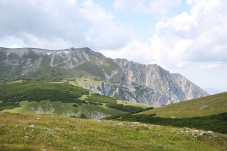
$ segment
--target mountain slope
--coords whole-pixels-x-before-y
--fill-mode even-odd
[[[0,112],[25,113],[37,113],[39,114],[44,113],[56,115],[65,115],[79,117],[95,118],[98,119],[113,115],[119,115],[119,114],[131,112],[143,110],[143,108],[147,108],[149,106],[143,106],[136,104],[126,104],[125,102],[114,100],[116,99],[105,96],[102,96],[98,94],[90,94],[89,91],[77,86],[72,85],[67,83],[39,82],[28,82],[19,81],[11,83],[0,83]]]
[[[93,51],[88,48],[81,48],[75,49],[75,48],[60,50],[49,50],[33,48],[20,48],[16,49],[0,48],[0,81],[12,81],[20,79],[25,80],[57,82],[64,81],[68,81],[72,83],[83,87],[91,91],[91,92],[113,97],[119,99],[132,102],[143,103],[156,106],[160,106],[183,101],[190,99],[206,96],[207,93],[182,76],[176,74],[172,74],[157,65],[144,65],[122,59],[116,59],[114,60],[107,58],[101,54]]]
[[[213,131],[222,133],[227,134],[227,92],[223,93],[205,97],[178,103],[165,106],[137,113],[138,114],[124,114],[119,116],[111,117],[109,119],[114,119],[130,121],[135,121],[155,124],[169,126],[184,127],[188,127],[198,129],[203,129],[209,131]]]
[[[10,78],[14,78],[22,76],[32,71],[34,71],[40,68],[51,67],[57,67],[67,69],[72,69],[76,66],[85,62],[96,59],[103,58],[105,57],[101,54],[96,52],[91,51],[89,48],[76,49],[74,48],[62,50],[57,50],[53,51],[49,50],[33,48],[20,48],[14,49],[0,48],[0,70],[5,72],[0,72],[0,79],[4,79],[8,76],[10,76]]]
[[[227,112],[227,92],[223,93],[222,93],[205,97],[188,101],[179,103],[173,104],[166,106],[143,112],[139,113],[142,114],[157,114],[155,115],[161,117],[165,117],[169,118],[172,117],[183,118],[199,116],[206,116],[210,115],[223,113]]]

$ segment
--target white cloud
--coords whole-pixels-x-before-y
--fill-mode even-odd
[[[190,63],[191,66],[186,68],[175,68],[170,69],[170,71],[176,73],[180,73],[184,76],[190,79],[190,81],[191,81],[196,84],[202,88],[206,88],[209,87],[213,88],[217,88],[223,91],[227,91],[227,86],[226,88],[227,82],[226,78],[227,72],[227,65],[218,63],[217,65],[212,65],[212,63],[200,63],[198,64],[194,62],[195,63]]]
[[[141,58],[147,61],[152,59],[150,58],[149,58],[151,54],[151,51],[148,50],[152,50],[148,44],[144,43],[141,42],[137,40],[133,40],[124,47],[118,50],[101,50],[100,52],[106,56],[113,58],[126,58],[135,61],[140,62],[144,62],[140,60],[142,59]],[[148,56],[148,58],[145,57]]]
[[[155,62],[161,65],[168,66],[172,66],[185,67],[185,65],[190,66],[190,63],[196,62],[197,63],[205,63],[210,64],[210,62],[221,63],[227,63],[227,45],[226,41],[227,37],[227,2],[224,0],[219,0],[215,1],[211,0],[203,0],[199,1],[193,0],[188,0],[188,4],[192,6],[190,12],[183,12],[183,13],[173,17],[161,20],[156,24],[156,32],[151,38],[149,43],[142,43],[134,41],[127,46],[123,47],[120,51],[121,57],[124,57],[135,60],[139,60],[146,63]],[[139,51],[143,52],[143,55],[137,54],[135,53]],[[139,2],[137,1],[131,1],[134,2]]]
[[[132,39],[131,30],[126,27],[116,24],[111,14],[105,11],[91,0],[85,0],[80,3],[75,0],[69,0],[65,1],[59,0],[38,0],[40,1],[32,0],[27,1],[21,0],[10,0],[12,1],[2,0],[0,3],[0,39],[5,39],[8,37],[17,37],[14,39],[21,39],[26,45],[54,49],[58,49],[68,47],[90,47],[95,50],[106,48],[111,49],[116,49],[123,46],[128,41]]]

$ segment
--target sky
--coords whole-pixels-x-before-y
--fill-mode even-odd
[[[0,0],[0,47],[14,48],[27,47],[31,47],[49,49],[53,50],[58,49],[89,47],[94,51],[100,52],[107,57],[114,58],[122,58],[143,64],[157,64],[172,73],[179,73],[184,76],[197,85],[202,88],[214,88],[227,92],[227,1],[225,0]]]

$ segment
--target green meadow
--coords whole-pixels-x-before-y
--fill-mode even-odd
[[[97,120],[73,118],[71,117],[47,114],[26,114],[0,113],[0,146],[1,150],[10,151],[18,150],[25,151],[38,151],[43,150],[51,151],[74,150],[79,150],[83,151],[96,150],[104,151],[108,150],[113,151],[125,150],[132,151],[145,151],[149,150],[154,151],[166,150],[183,151],[202,151],[206,150],[215,151],[225,151],[227,148],[227,135],[214,132],[212,133],[205,131],[186,128],[179,128],[134,122],[117,121],[107,120]]]

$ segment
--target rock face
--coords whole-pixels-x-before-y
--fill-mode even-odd
[[[177,84],[184,94],[185,96],[185,100],[190,100],[195,98],[199,98],[204,96],[204,94],[208,95],[207,92],[206,92],[197,86],[181,75],[179,74],[172,74],[172,76]]]
[[[16,49],[0,48],[0,80],[5,81],[9,81],[19,79],[45,81],[74,81],[79,85],[95,93],[99,93],[103,95],[115,97],[115,98],[139,103],[143,103],[158,106],[179,102],[191,99],[202,97],[208,95],[207,93],[181,75],[177,74],[172,74],[155,64],[149,65],[145,65],[123,59],[110,59],[97,52],[93,52],[88,48],[82,48],[76,49],[74,48],[62,50],[48,50],[32,48],[24,48]]]
[[[143,92],[141,97],[141,94],[137,96],[137,100],[144,100],[144,102],[148,98],[155,101],[155,102],[151,103],[158,106],[167,104],[180,102],[180,101],[192,99],[202,97],[207,95],[207,93],[203,90],[179,74],[172,74],[157,65],[145,65],[137,63],[123,59],[116,59],[115,62],[121,67],[125,74],[127,79],[130,83],[134,83],[142,85],[148,87],[147,90],[153,90],[153,96],[149,91],[147,92]]]

